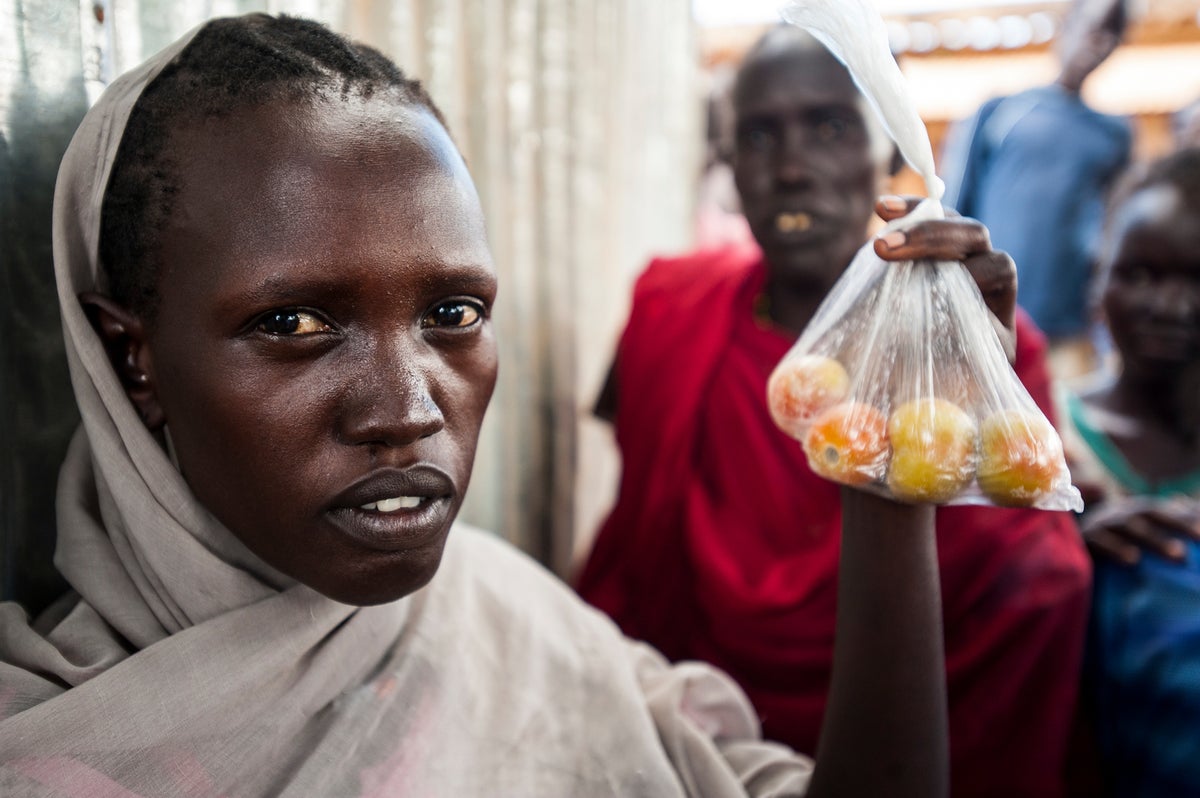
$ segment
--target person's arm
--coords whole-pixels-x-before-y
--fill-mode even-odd
[[[817,798],[835,795],[946,796],[949,789],[949,740],[939,576],[933,506],[904,505],[847,488],[842,491],[843,523],[833,675],[809,796]],[[889,234],[875,240],[875,253],[889,261],[930,259],[962,261],[980,289],[1010,360],[1015,356],[1016,269],[1009,256],[992,250],[987,229],[974,220],[957,218],[922,223],[901,234]],[[920,199],[885,196],[875,208],[885,222],[908,213]]]
[[[908,506],[848,488],[842,490],[843,526],[832,681],[809,795],[815,798],[838,795],[931,798],[948,794],[948,733],[938,565],[931,506]]]

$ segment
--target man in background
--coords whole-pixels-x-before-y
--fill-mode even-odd
[[[987,101],[970,119],[953,129],[943,157],[942,174],[947,184],[945,203],[988,226],[995,246],[1010,253],[1018,267],[1018,302],[1050,340],[1049,364],[1053,376],[1069,380],[1093,371],[1098,365],[1091,337],[1090,287],[1107,192],[1130,159],[1132,135],[1128,121],[1094,111],[1080,96],[1086,80],[1120,44],[1128,24],[1125,0],[1076,0],[1067,12],[1056,49],[1061,71],[1055,83]]]

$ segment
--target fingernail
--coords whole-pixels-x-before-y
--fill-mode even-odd
[[[883,195],[879,201],[883,208],[890,211],[901,211],[906,209],[907,204],[903,198],[893,195]]]
[[[888,249],[895,249],[904,245],[907,240],[907,234],[901,231],[893,231],[888,233],[880,238],[884,245]]]

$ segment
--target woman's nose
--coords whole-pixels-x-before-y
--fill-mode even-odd
[[[798,185],[806,183],[811,179],[811,154],[808,141],[802,126],[795,124],[787,124],[782,128],[781,139],[776,167],[777,182],[782,185]]]
[[[434,357],[415,345],[392,344],[380,346],[373,357],[364,358],[363,368],[356,370],[355,381],[342,408],[341,435],[347,443],[393,447],[404,446],[437,433],[445,427],[445,420],[433,391]]]

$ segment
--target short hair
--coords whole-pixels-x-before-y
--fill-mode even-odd
[[[255,14],[213,20],[206,25],[142,92],[131,111],[120,142],[102,204],[99,255],[111,296],[150,324],[157,310],[161,259],[161,237],[168,224],[180,186],[180,177],[168,149],[172,131],[187,123],[226,116],[239,109],[280,99],[303,103],[328,92],[369,97],[382,89],[389,92],[399,103],[425,108],[445,127],[444,118],[420,83],[406,77],[393,62],[377,50],[349,41],[320,23],[295,17]]]

